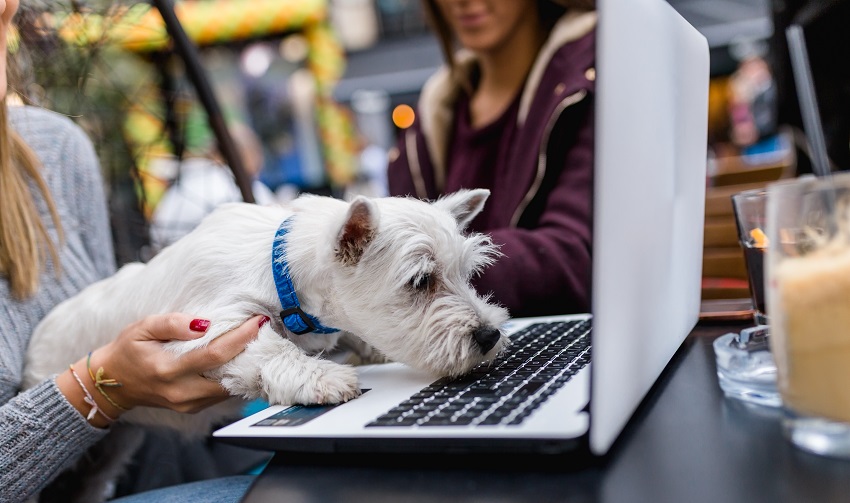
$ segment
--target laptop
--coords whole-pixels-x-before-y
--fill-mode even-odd
[[[338,406],[272,406],[214,432],[214,437],[227,442],[267,450],[316,453],[341,452],[437,453],[441,452],[564,453],[579,448],[604,456],[699,318],[706,165],[709,53],[706,40],[664,0],[598,0],[596,132],[592,290],[592,313],[510,320],[504,328],[512,339],[509,351],[490,364],[482,365],[460,379],[434,381],[434,377],[397,363],[358,367],[363,395]],[[544,370],[530,367],[531,363],[549,365]]]

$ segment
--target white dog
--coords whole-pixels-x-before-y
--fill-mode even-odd
[[[356,337],[390,359],[443,376],[456,376],[493,357],[508,343],[498,328],[507,320],[507,311],[475,293],[469,279],[498,256],[498,251],[486,235],[463,233],[465,225],[481,211],[490,191],[480,189],[456,192],[432,203],[406,198],[356,198],[351,202],[305,194],[286,207],[266,207],[241,203],[226,204],[205,219],[198,228],[145,263],[129,263],[111,277],[94,284],[54,308],[35,329],[26,357],[24,387],[31,387],[48,376],[65,370],[70,361],[109,342],[126,326],[151,314],[180,311],[213,321],[202,339],[168,343],[176,357],[206,344],[260,313],[272,318],[239,356],[206,376],[221,383],[230,394],[247,399],[262,398],[273,404],[333,404],[353,399],[360,393],[355,368],[321,358],[322,352],[334,347],[343,334]],[[236,407],[225,402],[195,414],[180,414],[169,410],[139,407],[123,415],[121,421],[168,426],[205,436],[216,422],[235,415]]]

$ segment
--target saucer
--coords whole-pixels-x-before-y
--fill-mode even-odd
[[[716,356],[717,372],[720,387],[728,397],[759,405],[778,408],[782,403],[777,387],[777,369],[769,345],[769,329],[766,324],[743,329],[740,333],[731,332],[717,338],[713,344]]]

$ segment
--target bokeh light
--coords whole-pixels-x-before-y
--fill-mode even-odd
[[[415,117],[415,111],[408,105],[404,104],[400,104],[393,109],[392,116],[393,123],[400,129],[407,129],[414,123]]]

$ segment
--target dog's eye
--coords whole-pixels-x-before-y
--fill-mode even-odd
[[[426,290],[430,287],[431,283],[431,273],[426,273],[413,277],[409,283],[410,287],[416,290]]]

